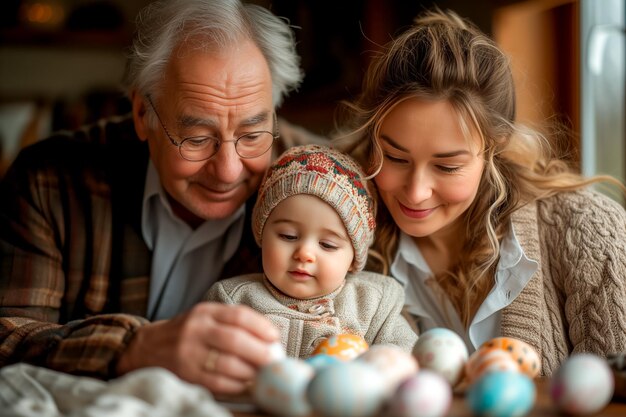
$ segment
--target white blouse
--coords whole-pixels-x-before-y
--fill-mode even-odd
[[[398,249],[390,269],[391,275],[405,287],[405,306],[421,332],[437,327],[445,327],[454,331],[463,338],[470,354],[486,341],[500,335],[501,310],[511,304],[524,288],[538,268],[538,263],[526,257],[511,225],[512,233],[506,235],[501,244],[501,254],[497,267],[495,285],[480,306],[470,324],[469,328],[465,329],[456,311],[448,299],[442,304],[440,295],[434,293],[426,282],[432,273],[416,244],[411,237],[401,232]]]

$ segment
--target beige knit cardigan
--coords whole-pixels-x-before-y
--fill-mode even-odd
[[[384,344],[395,345],[410,353],[418,337],[402,314],[404,299],[404,289],[396,280],[390,277],[370,272],[362,271],[357,273],[348,273],[343,285],[330,294],[318,298],[302,300],[289,297],[281,293],[261,274],[250,274],[219,281],[213,285],[204,300],[232,304],[245,304],[262,313],[277,326],[281,334],[281,340],[288,356],[305,359],[312,355],[315,349],[321,341],[331,336],[343,333],[360,335],[369,345]]]
[[[548,376],[557,370],[562,361],[571,353],[590,352],[605,356],[610,353],[626,351],[626,211],[613,200],[592,191],[580,191],[565,193],[525,206],[513,215],[514,231],[527,256],[539,262],[539,268],[520,295],[502,313],[501,334],[523,340],[535,347],[542,358],[542,374]]]

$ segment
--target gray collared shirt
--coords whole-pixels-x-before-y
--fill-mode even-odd
[[[167,319],[187,310],[201,299],[212,284],[217,281],[226,263],[234,254],[241,240],[244,226],[245,209],[243,205],[229,218],[217,220],[207,220],[194,230],[173,213],[155,167],[150,160],[145,184],[142,211],[142,233],[147,246],[153,251],[148,310],[148,317],[152,320]]]
[[[398,249],[390,269],[392,274],[405,288],[405,307],[415,321],[421,332],[437,327],[446,327],[454,331],[462,337],[470,353],[486,341],[500,335],[501,310],[511,304],[528,283],[538,267],[538,263],[526,257],[511,225],[511,233],[504,237],[500,249],[501,253],[496,272],[495,285],[485,299],[473,318],[468,329],[465,329],[456,311],[447,298],[442,305],[440,297],[426,284],[432,273],[416,244],[411,237],[401,232]]]

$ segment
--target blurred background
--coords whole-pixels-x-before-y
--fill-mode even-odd
[[[573,135],[561,144],[563,151],[585,174],[608,173],[624,180],[626,176],[625,43],[624,38],[625,0],[254,0],[279,15],[287,17],[293,26],[306,76],[302,88],[288,98],[278,113],[287,120],[322,135],[332,131],[334,113],[340,100],[352,98],[359,92],[362,74],[373,52],[406,26],[419,12],[434,6],[452,10],[470,19],[494,38],[511,57],[518,90],[518,119],[537,128],[543,129],[545,120],[556,119],[572,129]],[[126,49],[131,42],[136,13],[151,0],[1,0],[0,5],[0,176],[20,148],[61,129],[72,129],[110,115],[126,113],[130,108],[120,84],[124,69]]]

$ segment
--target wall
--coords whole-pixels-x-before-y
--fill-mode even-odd
[[[300,90],[289,97],[279,111],[282,116],[319,134],[328,134],[333,128],[333,118],[339,101],[352,98],[358,93],[362,76],[372,53],[410,22],[422,10],[436,6],[442,9],[451,9],[472,20],[487,33],[492,33],[512,52],[519,81],[520,115],[536,121],[554,109],[576,121],[576,113],[569,110],[576,105],[576,94],[567,96],[567,92],[576,90],[554,83],[567,78],[552,72],[561,59],[553,59],[553,53],[567,54],[572,45],[563,47],[553,35],[549,20],[536,20],[523,8],[530,4],[556,3],[551,0],[522,1],[480,0],[469,2],[462,0],[344,0],[340,9],[333,0],[256,0],[259,4],[271,8],[276,14],[287,17],[293,26],[306,77]],[[11,159],[15,149],[59,129],[74,128],[109,114],[127,111],[128,105],[120,88],[120,80],[123,72],[125,47],[130,43],[134,18],[138,10],[151,0],[6,0],[0,3],[0,129],[5,162]],[[49,26],[25,23],[23,7],[37,2],[62,7],[65,13],[63,20]],[[566,63],[574,62],[575,56],[566,56]],[[493,22],[494,12],[499,18]]]

